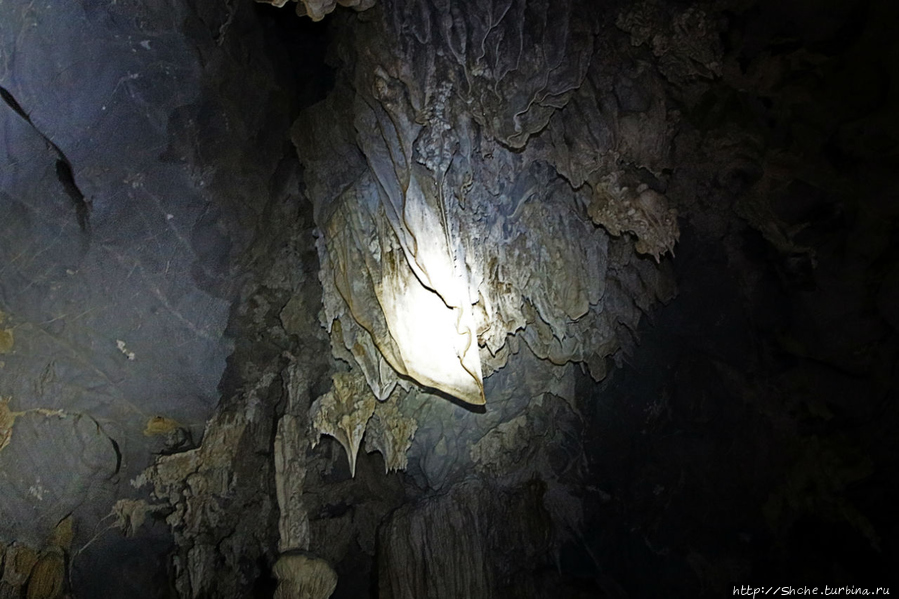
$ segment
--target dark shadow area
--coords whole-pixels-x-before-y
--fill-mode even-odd
[[[334,69],[325,62],[332,34],[330,18],[317,22],[297,15],[293,3],[289,2],[285,7],[277,8],[270,4],[254,3],[254,11],[264,32],[268,57],[276,68],[280,82],[290,99],[293,117],[304,108],[324,99],[333,88],[335,80]]]
[[[145,599],[170,599],[176,596],[170,584],[172,577],[170,555],[173,549],[173,544],[164,527],[158,526],[156,530],[157,536],[145,533],[136,538],[123,538],[117,529],[109,532],[87,551],[76,557],[72,571],[72,583],[79,597],[97,597]]]
[[[639,349],[599,387],[583,376],[578,387],[592,413],[587,445],[592,481],[584,490],[587,516],[584,548],[571,547],[569,565],[576,572],[594,569],[626,589],[628,597],[669,597],[718,596],[732,584],[888,586],[894,579],[898,527],[892,506],[899,498],[895,445],[882,431],[898,426],[895,384],[886,397],[870,394],[870,382],[841,368],[794,355],[782,339],[803,317],[792,309],[796,296],[808,293],[803,286],[785,286],[784,277],[756,233],[747,230],[744,251],[760,278],[750,295],[738,284],[745,272],[735,272],[718,249],[684,226],[676,265],[680,294],[641,325]],[[886,360],[895,360],[896,333],[886,328],[878,349]],[[881,422],[871,420],[872,409]]]

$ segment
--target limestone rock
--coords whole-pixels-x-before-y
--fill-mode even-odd
[[[635,46],[646,44],[659,59],[660,71],[673,82],[683,84],[700,77],[710,79],[721,75],[723,65],[721,41],[717,33],[718,23],[699,6],[688,6],[682,10],[657,0],[646,0],[635,3],[617,17],[616,26],[631,34],[631,43]]]
[[[117,4],[34,6],[30,10],[0,2],[0,136],[7,140],[0,154],[0,208],[0,398],[12,397],[10,408],[20,412],[11,428],[0,414],[0,488],[0,535],[40,548],[55,525],[70,512],[77,521],[74,545],[81,546],[105,526],[100,521],[118,498],[134,493],[127,483],[151,462],[159,441],[140,435],[148,417],[159,412],[193,427],[207,420],[219,398],[216,389],[232,344],[224,334],[231,302],[224,284],[229,267],[229,224],[206,195],[218,170],[199,166],[194,153],[166,153],[176,130],[177,115],[195,117],[200,110],[203,69],[215,61],[205,50],[217,47],[212,36],[186,41],[184,7]],[[213,155],[208,126],[191,131],[191,144],[207,157]],[[250,185],[250,160],[244,160],[242,178]],[[40,409],[65,412],[65,418],[40,414]],[[96,542],[87,549],[80,564],[102,545]],[[237,109],[228,124],[240,127]],[[214,193],[216,202],[225,201],[227,194]],[[208,125],[219,117],[199,119]]]
[[[135,536],[141,527],[146,521],[148,515],[157,512],[163,511],[166,507],[165,505],[151,505],[144,500],[122,499],[113,504],[112,512],[116,519],[115,524],[117,528],[121,529],[126,537],[130,537]]]
[[[218,509],[217,497],[225,495],[233,483],[228,473],[228,468],[238,452],[248,424],[245,418],[233,415],[223,416],[211,422],[207,430],[207,435],[201,447],[184,452],[162,457],[135,482],[139,485],[151,484],[154,497],[167,502],[176,509],[167,517],[167,522],[188,534],[194,534],[207,527],[213,527],[219,524],[220,513]]]
[[[14,423],[15,417],[11,410],[9,408],[9,399],[0,398],[0,451],[2,451],[9,443],[12,433],[12,428]]]
[[[308,549],[309,537],[309,525],[308,518],[302,498],[305,475],[305,449],[308,445],[305,438],[306,427],[301,425],[297,416],[286,413],[279,421],[275,441],[275,464],[276,490],[279,509],[279,548],[283,551],[290,549]]]
[[[575,399],[574,386],[575,377],[573,365],[559,366],[535,356],[527,344],[519,341],[519,352],[510,356],[506,366],[486,379],[486,389],[492,400],[482,413],[474,412],[422,392],[411,392],[397,404],[402,415],[415,420],[417,427],[414,439],[407,452],[406,472],[422,486],[444,490],[476,473],[504,484],[516,484],[538,475],[548,482],[556,476],[557,465],[547,462],[545,457],[551,454],[551,444],[563,442],[569,444],[578,437],[577,414],[571,406]],[[566,461],[573,468],[577,469],[577,459],[571,458]],[[572,456],[579,454],[575,443],[570,449]]]
[[[652,255],[658,262],[662,255],[669,252],[673,254],[675,245],[679,238],[676,209],[669,209],[665,197],[642,184],[633,192],[629,188],[617,186],[617,177],[611,176],[604,179],[596,186],[593,201],[588,209],[591,218],[615,236],[628,232],[633,233],[637,238],[635,248],[638,253]]]
[[[351,8],[360,11],[366,10],[375,5],[375,0],[292,0],[298,3],[296,9],[297,14],[309,16],[314,21],[320,21],[328,14],[332,12],[338,5]],[[280,8],[286,5],[289,0],[255,0],[258,2],[269,4]]]
[[[280,556],[273,568],[273,572],[279,583],[274,595],[275,599],[328,599],[337,587],[337,575],[327,562],[321,559],[297,553],[287,553]]]
[[[310,419],[314,428],[319,435],[326,434],[335,438],[345,450],[352,475],[355,476],[356,459],[368,421],[374,412],[377,401],[370,391],[364,378],[356,370],[346,373],[337,373],[332,377],[333,385],[330,391],[316,400],[310,411]],[[317,438],[313,443],[313,447],[318,443]]]
[[[415,419],[402,414],[397,404],[401,401],[399,396],[404,396],[405,392],[396,391],[387,401],[378,403],[375,408],[373,416],[369,422],[366,431],[366,448],[367,452],[378,451],[384,456],[385,472],[392,470],[405,470],[407,463],[407,457],[406,453],[412,444],[418,425]]]
[[[0,585],[5,585],[7,589],[11,589],[15,591],[23,588],[39,558],[38,553],[29,547],[24,545],[14,544],[6,547],[3,565],[2,577],[0,577]]]
[[[544,488],[536,481],[505,491],[484,483],[472,481],[453,488],[450,492],[398,509],[379,529],[379,596],[391,599],[455,599],[460,597],[531,596],[528,592],[501,594],[499,589],[521,576],[520,572],[532,567],[548,549],[551,541],[548,514],[542,505]],[[526,579],[518,581],[526,587]]]
[[[520,437],[528,426],[528,415],[524,413],[509,421],[501,424],[490,431],[476,443],[471,446],[470,455],[472,460],[475,464],[482,465],[488,464],[497,466],[497,470],[505,472],[513,470],[513,463],[521,458],[520,450],[525,444]]]
[[[267,492],[274,479],[267,457],[260,457],[258,464],[249,458],[270,449],[267,440],[273,436],[273,418],[264,415],[259,395],[266,392],[274,377],[270,375],[262,378],[232,409],[220,412],[209,422],[203,442],[199,447],[169,455],[163,455],[134,482],[138,486],[149,485],[154,503],[150,510],[167,510],[166,522],[171,528],[178,548],[173,558],[175,569],[174,585],[182,597],[195,597],[207,593],[215,596],[242,597],[242,589],[258,576],[256,561],[269,545],[267,527],[273,517],[274,505]],[[147,511],[141,506],[118,504],[121,522],[127,530],[133,530]],[[246,555],[254,555],[254,560],[247,560]]]
[[[337,85],[340,93],[307,111],[294,125],[293,139],[310,175],[309,187],[320,232],[318,243],[324,299],[323,325],[330,332],[335,356],[357,363],[377,398],[385,400],[404,377],[476,405],[485,403],[484,378],[503,366],[514,349],[506,345],[517,332],[536,355],[560,366],[572,361],[586,363],[597,380],[605,375],[604,358],[620,348],[625,329],[635,327],[640,315],[634,305],[647,306],[667,292],[642,285],[646,297],[628,298],[617,280],[623,270],[610,253],[608,235],[589,221],[592,201],[581,187],[584,180],[598,181],[625,154],[637,164],[661,169],[665,163],[657,139],[639,136],[641,119],[666,126],[664,106],[657,102],[631,101],[646,117],[611,114],[612,126],[622,122],[620,135],[597,135],[588,148],[571,147],[581,134],[560,134],[560,128],[582,131],[601,98],[594,87],[582,85],[591,68],[593,38],[574,5],[513,2],[496,13],[485,7],[423,2],[418,11],[404,11],[400,3],[386,2],[365,23],[355,22],[338,55],[347,57]],[[612,231],[637,230],[637,250],[659,256],[677,241],[677,223],[661,194],[643,188],[634,198],[640,214],[615,204],[599,222],[608,222]],[[574,155],[597,156],[590,169],[572,164]]]
[[[65,576],[65,559],[61,550],[54,548],[43,553],[33,567],[27,584],[26,599],[59,599],[62,595]]]
[[[309,518],[306,503],[303,498],[307,468],[307,449],[311,443],[308,409],[310,401],[307,376],[302,366],[294,361],[288,368],[286,390],[288,403],[284,414],[278,423],[274,444],[275,482],[279,513],[279,548],[281,552],[292,550],[308,550],[310,541]]]

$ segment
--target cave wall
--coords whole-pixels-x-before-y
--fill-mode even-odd
[[[220,7],[190,3],[86,3],[61,5],[4,4],[0,7],[3,165],[0,181],[2,265],[0,296],[4,340],[0,381],[0,428],[2,432],[0,538],[11,547],[48,551],[58,523],[74,519],[74,530],[65,551],[71,582],[85,596],[157,596],[152,568],[158,554],[165,577],[172,538],[160,509],[146,507],[146,490],[135,490],[133,482],[158,456],[197,447],[223,393],[218,388],[228,357],[239,351],[227,329],[254,239],[270,198],[286,199],[283,133],[289,126],[292,99],[278,89],[251,6]],[[9,566],[3,593],[25,592],[31,569]],[[262,481],[245,488],[254,503],[265,484],[265,468],[256,472]],[[247,444],[265,443],[265,424],[260,431],[246,433]],[[246,581],[256,577],[252,558]],[[288,280],[302,278],[302,266]]]
[[[297,3],[295,7],[195,1],[57,6],[0,4],[0,88],[4,149],[0,187],[0,596],[243,597],[570,597],[717,596],[744,582],[886,584],[895,553],[897,338],[897,167],[895,7],[886,1],[829,3],[827,12],[805,2],[458,2]]]
[[[9,336],[3,359],[2,393],[10,420],[8,445],[1,459],[33,464],[16,478],[4,480],[4,490],[22,500],[2,502],[4,536],[36,542],[49,535],[56,523],[81,505],[113,493],[111,478],[135,476],[148,462],[131,458],[153,446],[142,433],[157,414],[200,429],[216,404],[215,385],[230,349],[222,334],[227,321],[229,303],[195,280],[191,271],[214,273],[218,264],[205,261],[197,245],[222,243],[209,199],[203,197],[201,178],[159,158],[168,147],[168,116],[180,104],[190,104],[199,96],[200,64],[183,38],[168,31],[175,14],[144,14],[120,6],[120,13],[75,6],[42,8],[3,4],[2,65],[4,154],[2,175],[3,325]],[[34,500],[55,507],[37,516],[45,522],[32,529]],[[17,471],[7,463],[4,474]],[[153,28],[141,29],[153,17]],[[92,513],[93,523],[104,514]]]

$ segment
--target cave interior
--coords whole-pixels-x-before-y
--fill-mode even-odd
[[[0,599],[289,599],[485,599],[723,597],[769,587],[852,593],[889,589],[899,571],[899,41],[899,2],[884,0],[95,0],[41,3],[0,0],[0,543]]]

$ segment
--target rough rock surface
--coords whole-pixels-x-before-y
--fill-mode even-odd
[[[315,1],[254,3],[250,0],[116,1],[72,4],[0,4],[0,597],[369,597],[719,597],[747,581],[887,585],[897,553],[899,345],[897,238],[897,5],[890,0],[811,2],[548,0]]]
[[[329,100],[304,112],[294,127],[294,138],[306,171],[319,229],[326,327],[331,333],[336,356],[351,359],[364,373],[376,397],[386,400],[399,380],[406,377],[474,404],[484,404],[483,378],[504,365],[510,352],[506,338],[518,332],[535,354],[558,365],[573,361],[587,363],[598,380],[605,375],[604,358],[620,348],[626,329],[638,326],[640,309],[671,295],[671,283],[650,265],[636,267],[647,274],[637,281],[622,264],[637,263],[632,249],[611,245],[607,234],[589,221],[584,206],[596,200],[564,178],[555,152],[543,143],[527,144],[531,136],[553,137],[555,114],[563,115],[590,70],[594,39],[588,23],[570,3],[557,7],[536,3],[455,12],[454,5],[423,3],[418,12],[405,12],[400,4],[387,2],[369,12],[371,18],[346,23],[347,36],[338,42],[342,83]],[[662,195],[643,185],[630,192],[608,164],[596,166],[582,176],[616,181],[615,195],[590,214],[614,236],[629,230],[637,235],[636,251],[658,256],[674,248],[678,226]],[[650,138],[588,149],[640,168],[665,168],[666,138]],[[581,100],[597,112],[600,99],[591,94]],[[665,131],[665,111],[655,109],[653,114]],[[560,135],[552,143],[572,150]]]
[[[96,421],[87,416],[59,411],[35,411],[13,414],[8,432],[8,445],[0,451],[0,486],[3,490],[3,500],[0,504],[0,538],[13,540],[39,548],[49,539],[57,524],[85,504],[104,500],[111,491],[111,479],[118,474],[121,457],[115,445]],[[0,403],[0,413],[5,409]]]
[[[551,520],[544,506],[544,490],[539,482],[532,482],[505,492],[481,483],[468,483],[457,486],[447,494],[427,499],[417,504],[408,505],[393,513],[380,529],[379,540],[384,549],[379,559],[379,596],[392,599],[482,597],[535,597],[535,581],[528,579],[536,564],[546,558],[552,538]],[[505,524],[515,521],[518,526],[510,527]]]
[[[0,385],[4,413],[17,415],[13,424],[1,416],[0,542],[18,540],[40,550],[51,527],[70,512],[75,519],[74,583],[90,596],[153,594],[162,583],[129,586],[127,566],[107,556],[117,551],[108,525],[116,499],[140,496],[129,482],[153,461],[155,455],[193,448],[221,395],[217,388],[234,344],[225,331],[255,233],[270,196],[282,201],[290,192],[276,182],[290,175],[281,162],[290,115],[290,101],[278,90],[251,4],[233,3],[227,7],[188,2],[146,5],[122,3],[63,6],[4,4],[0,7],[0,129],[4,141],[0,155]],[[151,522],[125,550],[157,551],[160,530]],[[235,567],[235,577],[252,586],[259,570],[249,552],[233,550],[251,563]],[[245,467],[262,481],[255,489],[271,487],[265,456]],[[204,563],[203,543],[190,542],[180,563]],[[243,523],[264,535],[271,513],[262,509]],[[249,425],[247,443],[263,442],[267,434]],[[267,503],[252,487],[241,487],[253,505]],[[196,493],[202,503],[205,491],[229,487],[217,479]],[[267,400],[258,417],[271,429]],[[197,470],[221,473],[221,460]],[[232,143],[236,139],[256,139],[256,147]],[[201,510],[192,522],[211,523]],[[144,556],[145,566],[157,558]]]
[[[302,16],[307,16],[314,21],[320,21],[328,14],[332,12],[337,6],[350,7],[359,11],[366,10],[374,5],[376,0],[292,0],[297,3],[296,10],[297,15]],[[257,0],[256,1],[273,5],[280,8],[287,4],[288,0]]]
[[[355,477],[355,465],[367,423],[374,413],[377,401],[367,388],[365,379],[355,371],[350,373],[337,373],[332,377],[333,383],[332,390],[316,400],[311,409],[310,416],[314,428],[320,435],[327,434],[338,440],[346,452],[351,474]],[[313,447],[317,444],[317,440],[312,443]]]
[[[274,595],[275,599],[328,599],[333,593],[337,584],[337,576],[328,564],[322,560],[308,557],[300,554],[285,554],[280,557],[273,570],[279,581],[279,585]]]

